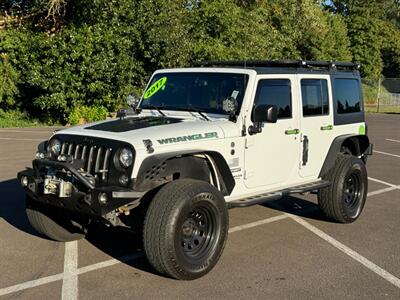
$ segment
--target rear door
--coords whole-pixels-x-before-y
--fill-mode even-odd
[[[298,74],[298,85],[300,90],[301,100],[300,114],[301,118],[300,123],[301,130],[300,139],[300,158],[299,173],[302,178],[317,178],[323,164],[332,141],[333,119],[332,99],[331,80],[329,75],[310,75]]]

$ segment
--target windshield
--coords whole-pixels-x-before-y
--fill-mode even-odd
[[[229,114],[223,108],[223,101],[232,97],[237,102],[238,106],[237,112],[239,112],[243,99],[248,80],[248,75],[244,74],[226,73],[190,73],[180,72],[178,73],[160,73],[155,75],[152,79],[143,97],[140,108],[159,108],[163,110],[178,110],[199,111],[208,113],[223,114]]]

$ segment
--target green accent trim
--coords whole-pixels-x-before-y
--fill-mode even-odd
[[[287,135],[296,135],[300,133],[300,130],[298,129],[289,129],[291,130],[286,130],[285,133]]]
[[[366,130],[365,125],[360,125],[358,131],[360,136],[361,135],[365,135],[366,134]]]
[[[156,93],[162,88],[166,86],[165,85],[167,81],[167,77],[162,77],[149,87],[145,93],[143,98],[146,99],[147,99],[151,97]]]
[[[321,126],[320,129],[324,131],[327,130],[333,130],[333,125],[328,125],[326,126]]]

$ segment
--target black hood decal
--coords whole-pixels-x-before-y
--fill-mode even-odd
[[[113,132],[123,132],[150,127],[159,126],[177,123],[182,122],[182,119],[165,117],[157,117],[149,116],[147,117],[142,117],[128,118],[120,119],[95,125],[84,128],[86,129],[106,131]]]

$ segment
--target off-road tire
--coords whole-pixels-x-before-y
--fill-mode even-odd
[[[323,178],[331,182],[330,186],[319,191],[318,198],[319,205],[322,211],[330,218],[341,223],[350,223],[355,221],[360,215],[364,207],[367,195],[368,187],[368,182],[367,171],[364,162],[360,159],[354,156],[340,153],[337,158],[333,167]]]
[[[221,255],[225,245],[229,227],[227,207],[223,195],[214,187],[206,182],[189,179],[183,179],[171,182],[162,187],[154,197],[146,214],[143,233],[144,247],[146,255],[151,265],[161,274],[168,275],[176,279],[191,280],[198,278],[206,274],[215,266]]]
[[[29,221],[33,228],[39,233],[43,235],[52,240],[63,242],[78,240],[84,238],[87,232],[87,228],[67,218],[63,212],[58,212],[50,208],[42,207],[33,203],[27,196],[26,205],[26,213]]]

